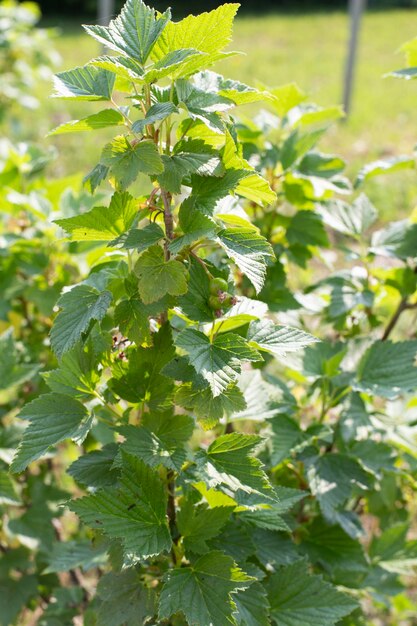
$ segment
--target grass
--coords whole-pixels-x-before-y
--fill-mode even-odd
[[[417,139],[417,82],[408,83],[389,78],[383,79],[384,74],[403,65],[403,57],[395,53],[401,44],[417,35],[417,9],[367,12],[364,17],[360,37],[356,81],[350,118],[332,130],[321,145],[322,149],[341,154],[348,162],[348,172],[353,175],[367,161],[384,156],[411,152]],[[260,82],[273,86],[294,81],[308,93],[312,100],[322,105],[341,103],[344,65],[349,29],[348,17],[343,11],[301,14],[273,14],[262,16],[244,16],[237,19],[232,48],[246,53],[216,65],[216,70],[229,76],[253,84]],[[405,207],[413,207],[417,200],[417,190],[414,174],[389,177],[388,187],[381,189],[381,185],[369,184],[367,190],[383,211],[391,216],[403,212]],[[80,170],[86,171],[95,164],[98,156],[97,136],[82,134],[53,139],[61,153],[59,173],[70,174]],[[100,53],[97,43],[87,36],[78,24],[67,21],[58,24],[62,32],[55,43],[62,56],[64,69],[82,64]],[[42,107],[30,120],[30,127],[41,133],[68,119],[92,112],[98,108],[88,103],[69,103],[48,99],[48,86],[41,93]]]

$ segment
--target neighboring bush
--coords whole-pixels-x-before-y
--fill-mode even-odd
[[[41,16],[39,6],[33,2],[24,2],[20,3],[13,0],[4,0],[0,5],[0,124],[6,112],[13,112],[16,106],[31,109],[37,108],[39,103],[32,92],[35,85],[41,80],[51,78],[51,67],[58,65],[59,57],[51,46],[50,41],[53,31],[36,28],[36,24]]]
[[[3,325],[16,328],[3,334],[0,361],[3,399],[0,493],[4,524],[0,534],[0,623],[118,626],[126,625],[353,626],[404,623],[417,609],[407,592],[417,561],[417,543],[410,532],[417,472],[416,405],[417,226],[415,217],[385,226],[378,223],[378,214],[363,192],[369,178],[415,165],[407,156],[364,166],[353,186],[345,176],[341,157],[321,153],[316,146],[327,129],[342,116],[339,107],[318,108],[294,85],[258,90],[206,69],[226,55],[237,5],[227,4],[213,12],[173,24],[168,13],[156,14],[139,0],[128,0],[121,16],[108,27],[87,27],[87,32],[116,53],[56,75],[56,97],[106,103],[102,111],[55,128],[53,135],[115,127],[116,137],[104,146],[97,166],[84,178],[91,195],[62,192],[67,182],[49,183],[18,169],[12,147],[6,151],[2,171],[7,215],[1,238],[5,270]],[[234,107],[262,102],[268,109],[251,118],[235,117]],[[64,287],[49,337],[57,362],[51,354],[46,336],[55,295]],[[28,398],[18,417],[29,422],[19,446],[15,415]],[[50,217],[67,233],[70,244],[58,241]],[[37,175],[36,154],[23,157]],[[103,183],[111,198],[95,193]],[[14,478],[5,471],[11,459]],[[84,522],[79,529],[74,513]]]

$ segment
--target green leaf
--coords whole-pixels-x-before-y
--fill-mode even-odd
[[[158,316],[163,311],[172,306],[166,297],[155,303],[148,304],[144,304],[136,294],[126,300],[122,300],[117,306],[114,313],[115,318],[115,322],[119,327],[120,332],[138,345],[152,345],[152,336],[150,327],[149,318]]]
[[[108,176],[109,168],[99,163],[83,178],[83,183],[89,190],[92,195],[97,188]]]
[[[225,97],[232,101],[237,106],[262,101],[274,101],[273,95],[266,91],[260,91],[241,82],[230,79],[226,79],[222,76],[213,72],[207,70],[201,72],[193,77],[194,84],[201,90],[206,92],[215,93]]]
[[[169,550],[171,545],[171,540],[166,519],[166,511],[167,499],[165,488],[157,473],[148,467],[140,460],[123,455],[122,475],[120,479],[120,489],[109,488],[95,493],[72,502],[70,507],[84,522],[92,527],[100,530],[110,537],[121,539],[127,552],[139,558],[147,558]]]
[[[215,427],[224,416],[229,416],[246,408],[246,403],[243,395],[239,388],[235,385],[229,386],[221,395],[214,397],[210,387],[202,388],[198,387],[194,387],[190,384],[185,384],[178,389],[175,398],[176,403],[194,412],[200,425],[205,430],[209,430]]]
[[[158,224],[152,222],[144,227],[142,228],[132,228],[124,237],[123,235],[109,245],[113,245],[122,243],[124,249],[136,249],[139,253],[158,243],[164,236],[164,232]]]
[[[84,26],[86,32],[108,48],[132,58],[144,64],[171,17],[169,8],[164,14],[156,15],[155,9],[151,9],[140,0],[127,0],[119,16],[110,21],[109,26]]]
[[[379,160],[368,164],[361,169],[357,176],[355,183],[355,187],[358,187],[366,181],[376,176],[394,173],[406,169],[415,169],[415,162],[414,158],[407,156],[396,156],[382,160]]]
[[[196,456],[198,471],[201,480],[207,484],[210,489],[221,485],[229,491],[233,493],[239,490],[248,493],[255,493],[267,496],[270,501],[274,499],[275,495],[265,473],[262,469],[262,464],[254,455],[254,450],[258,447],[262,440],[259,436],[236,433],[219,436],[205,451],[199,451]]]
[[[41,367],[39,365],[20,363],[13,338],[13,330],[9,329],[0,335],[0,391],[7,390],[24,382],[33,378]]]
[[[272,101],[272,105],[280,117],[284,117],[290,110],[297,106],[306,99],[305,95],[295,83],[291,83],[271,89],[270,92],[274,97],[274,101]]]
[[[367,231],[376,220],[378,216],[377,211],[365,194],[361,194],[351,205],[339,200],[332,201],[328,204],[319,207],[320,214],[326,224],[341,233],[358,237]]]
[[[211,131],[218,133],[224,133],[224,123],[219,113],[228,110],[234,106],[232,101],[216,93],[212,93],[201,90],[185,79],[179,79],[176,83],[176,91],[179,103],[185,106],[192,120],[199,120],[206,124]]]
[[[374,537],[370,546],[370,554],[373,563],[389,572],[407,576],[414,575],[417,565],[417,540],[407,541],[407,535],[410,529],[408,523],[398,523],[384,530],[380,536]]]
[[[333,626],[343,617],[351,612],[357,607],[357,603],[350,597],[337,591],[335,587],[324,581],[321,576],[309,575],[306,570],[306,564],[302,561],[298,561],[293,564],[282,568],[276,573],[271,576],[267,586],[271,609],[271,617],[279,624],[283,626],[327,626]]]
[[[387,227],[379,231],[374,232],[372,236],[372,243],[370,251],[377,255],[388,256],[392,256],[404,260],[417,257],[417,224],[411,223],[407,220],[402,220],[389,223]]]
[[[193,48],[175,50],[169,53],[158,61],[145,72],[145,81],[148,83],[153,83],[167,76],[181,76],[182,71],[187,68],[188,63],[191,58],[205,55],[202,52]]]
[[[412,80],[416,78],[417,76],[417,68],[415,67],[411,67],[407,68],[403,68],[399,70],[395,70],[387,74],[387,76],[408,80]]]
[[[95,450],[79,457],[67,470],[68,474],[73,477],[76,482],[83,486],[98,489],[110,486],[114,486],[117,482],[119,473],[114,464],[116,455],[118,451],[118,446],[112,443],[105,446],[100,450]]]
[[[269,184],[262,176],[255,172],[251,173],[247,172],[245,176],[242,176],[235,189],[236,193],[253,202],[259,205],[267,207],[270,205],[275,203],[277,199],[276,192],[272,190]]]
[[[145,77],[145,71],[142,65],[137,61],[132,58],[121,56],[110,56],[104,55],[90,61],[90,64],[95,67],[101,68],[114,74],[122,79],[129,81],[133,81],[136,83],[143,84]]]
[[[304,246],[320,246],[327,247],[329,243],[328,239],[321,217],[312,211],[307,210],[305,211],[297,211],[297,212],[291,220],[286,233],[286,238],[290,244],[300,244]]]
[[[135,144],[129,142],[126,136],[121,135],[116,137],[104,147],[101,157],[101,163],[109,168],[116,181],[118,187],[123,190],[132,184],[140,172],[149,175],[155,175],[163,172],[163,164],[157,148],[153,141],[149,140],[139,142]]]
[[[119,427],[118,432],[126,438],[121,447],[125,452],[140,459],[152,468],[161,465],[173,470],[180,471],[181,467],[186,459],[185,445],[190,438],[194,429],[194,421],[190,416],[165,414],[146,415],[140,427],[130,425]]]
[[[140,257],[135,266],[135,273],[138,277],[138,287],[140,296],[145,304],[149,304],[158,300],[168,294],[176,296],[186,293],[188,273],[186,268],[181,262],[174,260],[165,261],[163,249],[157,245],[151,247]]]
[[[199,57],[192,57],[186,65],[179,68],[178,75],[185,76],[193,74],[203,67],[208,67],[224,56],[221,52],[231,40],[233,21],[239,5],[235,4],[224,4],[213,11],[196,16],[190,15],[178,23],[170,22],[162,33],[152,52],[152,56],[155,60],[159,61],[169,53],[180,49],[189,48],[196,49],[206,54]]]
[[[234,597],[237,609],[236,615],[236,619],[239,626],[270,626],[269,613],[270,606],[265,588],[258,582],[253,582],[247,590],[239,591]]]
[[[208,337],[199,331],[192,329],[185,329],[176,337],[176,345],[188,354],[192,366],[210,385],[214,397],[218,396],[225,391],[230,384],[236,381],[243,361],[256,361],[261,360],[260,353],[250,347],[243,338],[238,335],[231,333],[216,336],[212,344]]]
[[[78,120],[73,120],[69,122],[62,124],[48,133],[48,136],[57,135],[75,132],[84,132],[115,126],[120,126],[124,124],[124,119],[121,113],[113,109],[106,109],[97,113]]]
[[[183,539],[185,549],[190,552],[196,554],[202,554],[209,551],[209,547],[206,542],[217,536],[222,528],[226,523],[234,509],[234,506],[220,506],[213,508],[207,508],[204,506],[196,506],[194,502],[185,501],[177,515],[177,521],[178,529]]]
[[[88,411],[80,402],[66,395],[55,393],[50,393],[41,396],[29,403],[23,408],[18,417],[30,422],[24,433],[23,439],[19,446],[11,466],[12,472],[21,472],[33,461],[38,459],[47,452],[50,447],[66,439],[71,438],[77,441],[82,441],[86,434],[85,428],[89,426],[90,420]]]
[[[115,192],[112,197],[109,207],[95,207],[86,213],[54,221],[60,226],[70,235],[71,240],[76,241],[110,241],[121,235],[130,228],[136,215],[138,210],[137,203],[133,197],[127,192]]]
[[[385,397],[392,398],[401,393],[415,391],[417,387],[417,368],[416,364],[417,350],[417,340],[400,342],[382,341],[374,342],[365,353],[361,360],[357,370],[357,379],[353,387],[357,390]]]
[[[180,208],[179,213],[179,226],[184,234],[172,240],[169,245],[170,251],[174,254],[178,254],[183,248],[192,244],[199,239],[213,239],[215,236],[216,226],[212,220],[193,208],[183,203]],[[207,294],[206,302],[210,294]],[[190,279],[190,289],[191,287],[191,277]]]
[[[248,228],[230,228],[220,231],[218,234],[219,243],[223,247],[227,254],[236,264],[243,273],[247,276],[254,286],[257,293],[261,290],[265,279],[267,262],[269,258],[274,259],[274,254],[272,248],[265,238],[258,234],[255,230]]]
[[[343,506],[354,491],[361,493],[369,489],[372,483],[369,475],[359,464],[356,460],[340,453],[332,453],[314,460],[306,472],[312,493],[316,496],[324,517],[330,523],[339,523],[349,535],[355,537],[359,534],[357,525],[354,518],[342,510]]]
[[[4,471],[0,470],[0,505],[20,505],[21,501],[16,492],[15,487],[11,479],[8,474]]]
[[[226,197],[236,188],[240,181],[248,175],[247,170],[227,169],[223,177],[212,177],[200,176],[196,174],[191,176],[192,194],[181,204],[185,211],[194,209],[200,211],[206,215],[212,216],[218,201]]]
[[[247,587],[253,580],[242,572],[235,564],[232,558],[219,552],[214,551],[200,557],[193,565],[174,569],[167,573],[164,579],[164,585],[161,592],[159,614],[159,619],[167,619],[175,613],[182,612],[188,623],[197,626],[226,626],[226,624],[237,624],[232,614],[236,607],[231,594],[237,590]]]
[[[100,379],[100,374],[98,371],[98,359],[93,347],[91,339],[85,346],[77,344],[71,351],[64,354],[61,360],[59,368],[42,374],[42,376],[50,389],[55,392],[71,396],[80,399],[87,399],[93,395],[96,387]]]
[[[132,128],[133,132],[138,133],[143,133],[147,125],[151,125],[156,122],[161,121],[165,119],[174,113],[178,113],[177,107],[171,102],[162,102],[160,103],[156,103],[149,108],[144,119],[138,120],[133,124]]]
[[[156,612],[156,599],[154,590],[143,585],[140,574],[132,567],[119,572],[110,572],[100,578],[97,588],[97,594],[99,601],[99,605],[97,613],[98,625],[103,626],[134,626],[145,623]]]
[[[114,74],[104,69],[89,65],[78,67],[71,70],[59,73],[54,78],[54,84],[55,90],[53,97],[65,98],[66,99],[93,101],[110,100],[114,86],[115,78]]]
[[[318,341],[315,337],[301,330],[292,327],[276,325],[270,320],[266,319],[262,320],[254,321],[250,323],[247,335],[247,342],[262,351],[269,352],[275,356],[282,357],[289,353],[296,352]]]
[[[215,154],[207,145],[201,142],[191,140],[187,142],[183,142],[172,156],[162,156],[164,167],[164,172],[158,176],[158,181],[161,187],[172,193],[177,194],[181,193],[181,184],[184,178],[192,174],[198,174],[201,176],[212,176],[219,177],[223,175],[225,171],[219,156]]]
[[[11,578],[0,581],[0,626],[9,626],[15,622],[20,612],[31,599],[38,597],[37,586],[37,577],[34,575],[24,575],[16,580]]]
[[[58,542],[53,545],[52,552],[47,557],[48,567],[43,570],[43,574],[61,572],[67,572],[80,566],[84,572],[93,568],[105,565],[107,558],[107,546],[101,547],[94,547],[90,541],[67,541],[63,543]]]
[[[56,317],[50,335],[52,348],[59,358],[66,352],[71,349],[74,345],[88,329],[90,324],[93,320],[97,321],[101,321],[105,315],[112,299],[112,294],[108,291],[100,292],[93,288],[86,285],[78,285],[68,292],[61,296],[57,303],[61,310]]]
[[[347,571],[348,572],[366,572],[368,568],[368,564],[364,554],[363,548],[358,540],[353,539],[348,535],[338,526],[330,526],[324,523],[318,517],[309,527],[307,539],[301,543],[301,548],[305,550],[311,562],[318,564],[324,564],[325,568],[334,573]]]

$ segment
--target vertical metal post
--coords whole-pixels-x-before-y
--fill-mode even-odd
[[[346,115],[350,112],[356,60],[357,52],[358,39],[362,14],[365,8],[366,0],[349,0],[350,30],[350,35],[348,52],[346,61],[345,72],[344,85],[343,104]]]
[[[98,20],[98,24],[106,26],[114,15],[114,0],[98,0],[98,8],[97,6],[98,13],[97,18]]]

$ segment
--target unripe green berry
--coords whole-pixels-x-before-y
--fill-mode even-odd
[[[217,296],[219,292],[227,292],[228,288],[228,284],[227,283],[224,279],[220,278],[213,278],[210,282],[210,292],[213,296]]]
[[[222,308],[223,304],[223,303],[222,299],[217,296],[213,295],[211,295],[208,301],[209,305],[212,310],[218,310]]]

